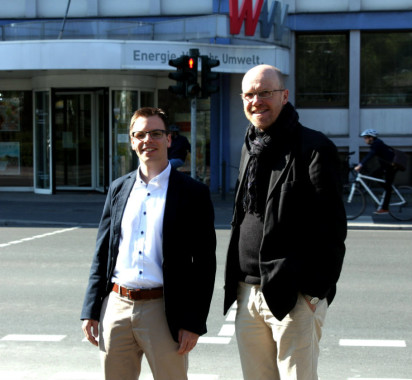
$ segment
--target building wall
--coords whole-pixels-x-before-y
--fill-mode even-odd
[[[117,39],[106,40],[96,31],[91,34],[92,41],[75,34],[69,39],[60,40],[10,41],[0,42],[0,53],[3,58],[0,62],[1,90],[30,90],[66,87],[101,87],[124,89],[139,87],[154,90],[165,90],[172,83],[166,76],[171,69],[168,63],[171,54],[178,56],[193,48],[201,48],[201,54],[207,54],[219,58],[222,64],[216,69],[226,76],[228,84],[222,87],[218,96],[225,99],[225,106],[218,109],[223,115],[215,128],[229,132],[223,141],[214,140],[219,146],[218,151],[228,152],[227,170],[229,178],[229,190],[234,188],[241,149],[247,124],[239,96],[243,74],[256,64],[267,63],[278,66],[285,74],[292,104],[297,105],[297,89],[296,64],[300,58],[296,53],[295,33],[333,33],[337,31],[349,34],[348,104],[342,107],[297,107],[302,124],[324,132],[335,142],[340,151],[356,151],[352,161],[356,162],[367,149],[358,133],[367,128],[377,128],[387,143],[412,153],[412,129],[410,125],[412,106],[365,108],[360,107],[361,57],[361,35],[366,30],[412,30],[411,14],[412,6],[410,1],[400,0],[287,0],[279,1],[284,12],[288,5],[290,34],[287,43],[281,46],[274,39],[274,26],[268,39],[262,38],[259,23],[254,36],[245,36],[244,24],[238,36],[229,33],[229,0],[174,1],[166,0],[123,0],[119,3],[108,0],[72,0],[68,13],[69,19],[75,17],[83,19],[92,29],[98,26],[92,23],[107,17],[118,21],[125,17],[142,17],[152,21],[152,26],[157,25],[156,31],[140,41],[135,40],[125,41],[123,35]],[[45,21],[54,18],[60,21],[66,12],[67,2],[51,0],[0,0],[0,24],[8,23],[7,19],[20,20],[31,19]],[[145,61],[141,59],[143,53],[148,57],[155,57]],[[272,5],[274,0],[268,0],[267,5]],[[171,28],[179,32],[170,33]],[[244,0],[238,0],[239,7]],[[27,39],[34,37],[28,33]],[[322,65],[318,70],[323,71]]]
[[[68,13],[68,17],[118,17],[144,16],[158,16],[189,15],[210,14],[213,10],[213,0],[197,0],[195,3],[191,0],[180,0],[176,2],[168,0],[123,0],[119,1],[107,0],[71,0]],[[42,0],[0,0],[1,18],[60,18],[64,16],[66,12],[68,1]]]

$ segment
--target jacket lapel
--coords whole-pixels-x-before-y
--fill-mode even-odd
[[[117,202],[115,203],[115,207],[113,211],[114,213],[114,224],[116,231],[116,236],[120,237],[121,223],[123,215],[127,202],[128,198],[136,180],[137,171],[133,171],[135,172],[130,173],[128,177],[125,181],[120,191],[117,196]]]
[[[178,176],[179,174],[176,170],[172,168],[169,179],[168,189],[167,191],[165,208],[163,222],[163,253],[167,252],[167,242],[169,238],[167,226],[170,226],[173,222],[178,211],[178,205],[179,189],[180,185]]]
[[[277,187],[282,185],[285,177],[290,170],[294,160],[293,160],[292,156],[290,151],[286,155],[282,156],[282,158],[277,161],[277,165],[274,169],[271,174],[268,190],[267,197],[267,201],[272,197]]]
[[[238,198],[241,192],[241,191],[238,190],[244,187],[243,186],[245,176],[249,162],[250,158],[250,156],[248,153],[245,145],[243,145],[241,155],[239,171],[239,174],[236,193],[235,204],[238,204]]]

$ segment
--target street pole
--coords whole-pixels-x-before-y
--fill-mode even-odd
[[[58,39],[61,39],[63,34],[64,29],[67,17],[70,6],[71,0],[68,0],[67,6],[64,18],[63,19],[63,20],[60,32],[59,31]]]
[[[195,179],[196,179],[196,151],[197,131],[197,122],[196,118],[197,108],[197,99],[198,98],[194,97],[191,100],[191,177]]]

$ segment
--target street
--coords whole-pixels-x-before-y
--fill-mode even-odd
[[[0,232],[0,351],[0,380],[98,380],[100,370],[98,349],[84,340],[79,317],[93,252],[97,228],[33,228],[1,227]],[[347,253],[335,300],[329,309],[323,332],[319,365],[320,380],[412,380],[412,235],[410,231],[386,231],[350,230],[347,241]],[[214,296],[208,321],[208,332],[190,355],[189,380],[241,380],[242,376],[234,333],[234,309],[226,316],[222,316],[224,263],[230,230],[217,230],[218,247],[217,252],[218,265]],[[142,380],[152,379],[146,362],[143,368]]]

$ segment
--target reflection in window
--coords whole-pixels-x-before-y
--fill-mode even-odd
[[[33,150],[32,91],[4,91],[0,90],[0,186],[13,187],[33,187]]]
[[[113,151],[112,170],[113,168],[112,179],[115,179],[137,168],[137,160],[136,155],[131,148],[129,133],[129,129],[130,121],[134,111],[138,109],[138,91],[119,90],[112,92],[112,110],[113,114],[112,121],[112,145]]]
[[[34,142],[35,146],[36,162],[35,174],[36,178],[35,184],[37,189],[51,190],[50,166],[51,154],[50,122],[49,92],[47,91],[35,92],[35,120],[34,133],[35,137]]]
[[[348,79],[349,67],[348,34],[296,34],[296,107],[348,107]]]
[[[361,37],[361,106],[365,107],[370,106],[410,106],[412,103],[412,32],[386,32],[382,33],[362,32]]]

